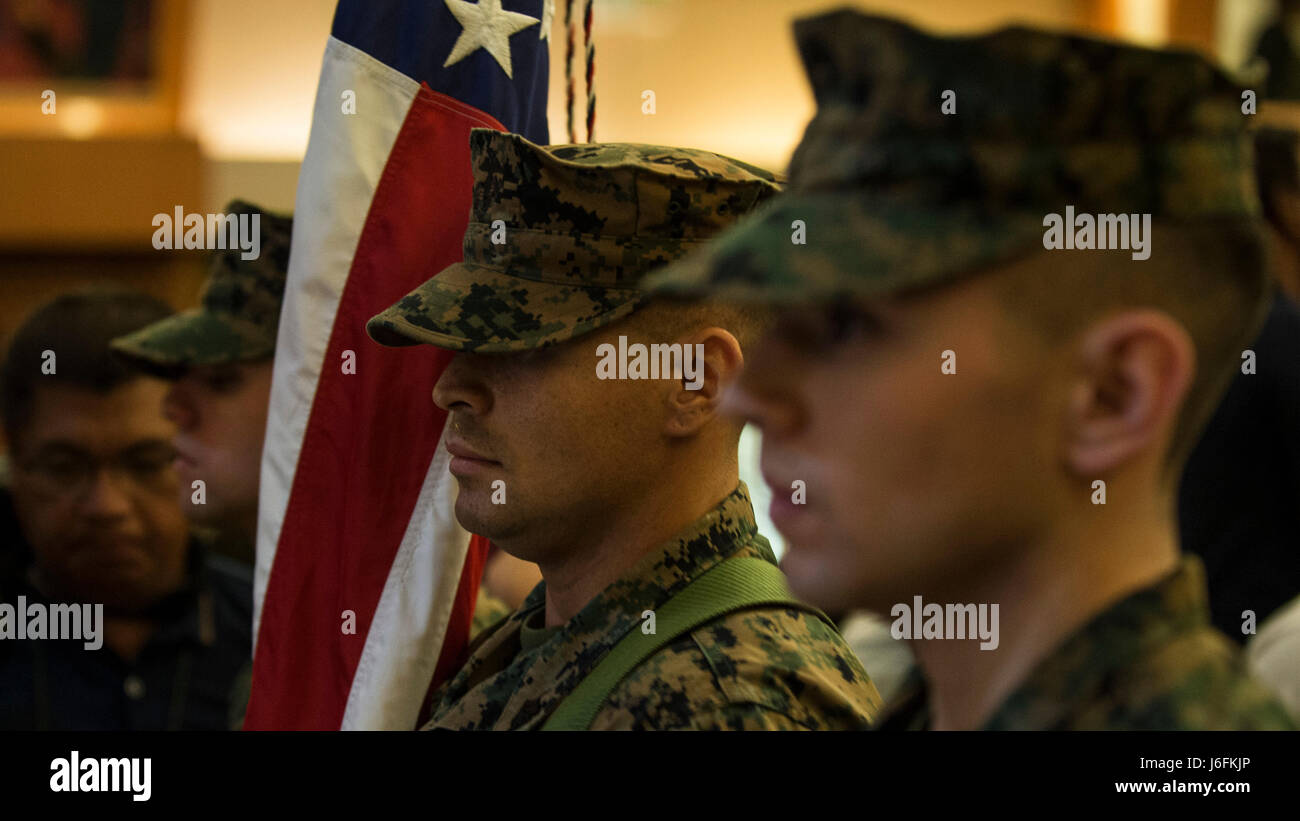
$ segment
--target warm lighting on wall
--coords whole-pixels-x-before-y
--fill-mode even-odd
[[[1117,35],[1121,38],[1152,46],[1160,45],[1168,41],[1169,0],[1121,0],[1117,5]]]
[[[105,114],[103,105],[94,99],[86,97],[74,97],[60,102],[59,113],[56,122],[64,135],[78,139],[86,139],[97,135],[104,124]]]

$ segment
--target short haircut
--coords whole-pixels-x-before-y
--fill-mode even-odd
[[[710,299],[693,299],[664,298],[653,300],[633,313],[628,321],[630,326],[652,340],[668,344],[687,334],[710,327],[726,329],[737,340],[743,355],[756,343],[770,326],[775,315],[771,308],[761,303],[733,302]],[[738,441],[745,422],[739,420],[733,425],[734,443]]]
[[[0,369],[0,414],[10,444],[15,446],[30,418],[37,388],[52,385],[70,386],[103,395],[145,374],[130,367],[111,353],[109,346],[111,340],[170,316],[174,311],[163,300],[128,289],[96,287],[61,295],[38,307],[15,332]],[[55,373],[47,374],[42,371],[46,349],[55,352]]]
[[[1014,267],[1015,273],[1000,282],[1000,300],[1012,316],[1034,329],[1050,343],[1063,343],[1105,315],[1128,308],[1151,308],[1168,314],[1186,329],[1195,345],[1196,371],[1177,418],[1164,464],[1166,481],[1177,476],[1241,362],[1241,355],[1255,338],[1268,308],[1271,283],[1262,223],[1248,219],[1226,218],[1201,220],[1194,224],[1166,224],[1153,219],[1149,260],[1132,260],[1127,251],[1040,252],[1032,264]],[[1056,255],[1071,254],[1071,260]]]
[[[632,324],[667,343],[689,332],[709,327],[718,327],[730,331],[744,352],[756,343],[771,324],[774,314],[771,308],[762,303],[732,302],[709,299],[685,300],[673,298],[655,299],[634,313]]]

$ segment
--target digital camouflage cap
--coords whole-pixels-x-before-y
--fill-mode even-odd
[[[1151,214],[1154,220],[1189,221],[1221,217],[1258,218],[1259,205],[1252,174],[1252,146],[1242,109],[1242,88],[1196,53],[1149,49],[1081,36],[1012,27],[977,36],[937,37],[892,19],[843,10],[795,22],[795,37],[819,106],[791,160],[788,188],[767,206],[704,250],[652,276],[646,287],[662,292],[777,301],[823,300],[846,294],[865,297],[949,281],[1043,247],[1045,215],[1074,211],[1093,214]]]
[[[276,214],[238,199],[226,205],[225,216],[248,215],[250,226],[257,214],[260,234],[260,252],[255,259],[244,260],[239,246],[212,252],[209,273],[197,308],[186,310],[111,342],[113,351],[142,369],[166,377],[175,377],[187,367],[266,359],[274,354],[280,312],[287,274],[293,216]]]
[[[521,351],[558,343],[590,332],[630,314],[648,300],[641,281],[648,272],[703,246],[710,238],[780,190],[773,173],[709,151],[648,145],[614,143],[541,147],[515,134],[475,128],[470,136],[474,183],[470,219],[463,243],[463,262],[451,265],[368,322],[368,333],[379,343],[396,346],[426,343],[453,350],[486,353]]]

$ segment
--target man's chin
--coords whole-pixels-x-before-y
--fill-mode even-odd
[[[804,547],[797,543],[790,543],[781,563],[782,569],[787,578],[791,591],[800,599],[829,612],[843,612],[858,606],[857,597],[844,569],[835,567],[826,557],[816,552],[815,548]]]
[[[182,498],[181,510],[185,518],[190,524],[209,529],[225,534],[238,533],[248,520],[256,521],[256,500],[250,501],[234,498],[223,493],[213,496],[212,488],[209,484],[204,504],[194,504],[189,495]]]
[[[140,612],[157,602],[167,591],[161,589],[151,568],[131,566],[101,567],[93,578],[83,577],[69,585],[69,589],[61,598],[87,603],[100,603],[111,612],[124,613]]]
[[[177,497],[180,509],[183,515],[189,522],[205,526],[211,526],[211,522],[221,519],[221,507],[212,496],[212,489],[210,485],[205,486],[202,503],[195,501],[195,491],[189,483],[184,483]]]
[[[492,505],[486,497],[482,498],[473,493],[468,494],[463,487],[454,506],[457,522],[468,532],[496,541],[508,538],[514,531],[512,524],[506,517],[503,505]]]

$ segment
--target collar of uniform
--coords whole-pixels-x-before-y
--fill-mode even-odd
[[[566,625],[580,631],[608,625],[611,612],[623,613],[639,605],[652,609],[665,601],[690,582],[751,541],[758,534],[752,505],[745,482],[740,482],[736,488],[708,513],[659,546],[651,550],[632,568],[589,603]],[[530,593],[520,610],[529,612],[545,605],[546,584],[542,580]],[[766,538],[759,537],[757,546],[762,557],[776,563]],[[639,623],[641,610],[637,610],[635,622]]]
[[[1070,636],[1035,667],[1033,671],[982,726],[983,730],[1052,729],[1068,718],[1071,710],[1135,661],[1180,633],[1208,625],[1209,613],[1203,565],[1196,556],[1185,555],[1176,570],[1155,584],[1119,600]],[[928,729],[931,721],[928,704],[928,690],[923,673],[916,667],[898,696],[876,727],[881,730]]]
[[[1098,615],[1046,657],[985,724],[983,729],[1053,728],[1069,717],[1069,710],[1101,689],[1135,662],[1179,634],[1208,625],[1209,616],[1204,569],[1198,557],[1185,555],[1176,570],[1156,583],[1127,596]]]
[[[526,653],[542,645],[552,636],[562,629],[561,625],[549,627],[544,625],[544,609],[530,611],[530,616],[519,624],[519,635],[521,650]]]
[[[439,696],[430,727],[530,729],[539,725],[625,634],[641,624],[644,611],[658,608],[693,579],[732,555],[752,555],[776,562],[768,541],[758,533],[747,488],[743,482],[707,514],[655,549],[536,647],[524,651],[520,642],[520,626],[545,606],[545,582],[538,583],[521,607],[479,646]],[[549,682],[544,693],[522,685],[533,681]],[[475,701],[490,696],[493,703],[489,708]]]

